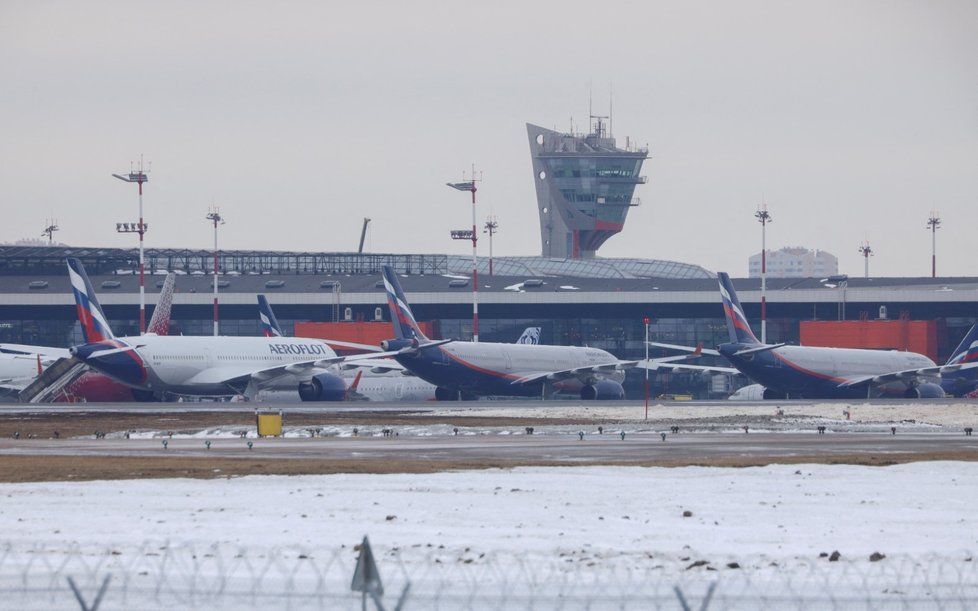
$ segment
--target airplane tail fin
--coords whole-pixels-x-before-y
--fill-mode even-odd
[[[166,277],[157,303],[147,329],[147,333],[163,336],[168,334],[171,315],[172,303],[176,275],[171,272]]]
[[[78,318],[81,325],[84,338],[86,343],[94,343],[115,337],[99,304],[92,285],[83,265],[78,258],[67,258],[69,275],[75,299]]]
[[[946,363],[947,365],[967,363],[978,361],[978,324],[972,326],[969,331],[956,348]]]
[[[265,337],[283,337],[283,332],[271,307],[263,293],[258,295],[260,322],[262,332]]]
[[[383,271],[385,288],[387,292],[389,309],[395,332],[396,338],[401,339],[417,340],[423,343],[429,341],[420,328],[405,297],[395,273],[390,266],[384,266]]]
[[[515,342],[518,344],[525,344],[536,345],[540,344],[541,327],[527,327],[523,332],[519,339]]]
[[[761,343],[752,332],[728,274],[719,271],[718,278],[721,297],[731,343],[748,344],[757,344]]]

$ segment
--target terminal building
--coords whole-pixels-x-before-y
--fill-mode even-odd
[[[514,342],[527,326],[542,327],[541,342],[602,348],[626,360],[645,356],[645,316],[650,317],[649,340],[665,343],[712,347],[728,340],[715,276],[697,266],[672,262],[594,259],[563,264],[551,260],[502,259],[495,264],[496,274],[480,273],[480,340]],[[460,281],[472,259],[432,255],[226,251],[219,256],[220,330],[223,335],[259,334],[256,294],[266,294],[287,334],[319,322],[323,333],[349,333],[360,325],[385,334],[389,318],[381,275],[383,264],[395,267],[416,315],[440,338],[470,339],[472,334],[471,285]],[[767,279],[768,340],[828,346],[837,326],[823,324],[843,320],[850,326],[846,336],[872,338],[871,347],[921,351],[942,363],[978,317],[978,278],[851,278],[841,286],[810,278]],[[132,249],[0,246],[0,342],[68,346],[82,342],[64,258],[71,256],[81,258],[116,334],[138,335],[138,251]],[[146,285],[148,317],[167,271],[178,273],[172,312],[172,333],[207,335],[213,331],[213,251],[150,249],[146,251]],[[652,392],[689,393],[699,397],[726,396],[735,380],[721,381],[697,374],[654,375]],[[760,279],[738,279],[734,283],[752,325],[759,329]],[[642,372],[631,371],[624,385],[629,397],[642,397]],[[852,328],[872,326],[872,333]]]

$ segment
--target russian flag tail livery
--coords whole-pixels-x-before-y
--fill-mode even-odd
[[[396,338],[401,339],[416,340],[422,343],[429,341],[420,328],[412,312],[394,272],[390,266],[383,266],[384,283],[388,298],[388,302]]]
[[[719,285],[726,320],[731,343],[744,344],[754,344],[758,345],[761,343],[752,332],[728,274],[719,271],[718,275]]]
[[[78,317],[86,343],[93,343],[115,338],[99,304],[92,285],[81,261],[76,258],[67,258],[68,270],[75,299]]]
[[[970,363],[978,361],[978,324],[972,326],[969,331],[957,347],[947,362],[947,365]]]
[[[266,298],[262,293],[258,295],[260,322],[262,332],[265,337],[283,337],[282,330],[272,309]]]
[[[147,334],[153,334],[161,336],[168,335],[171,315],[172,303],[176,275],[172,273],[167,274],[159,299],[147,328]]]

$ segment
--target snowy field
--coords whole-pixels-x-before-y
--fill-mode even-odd
[[[360,539],[369,534],[391,608],[405,581],[411,579],[415,603],[404,608],[679,608],[673,586],[683,588],[695,609],[713,582],[715,608],[921,608],[974,608],[978,603],[978,577],[972,555],[978,547],[978,462],[925,462],[883,467],[800,465],[748,468],[531,468],[410,475],[343,475],[59,483],[0,484],[0,518],[6,542],[0,545],[0,584],[8,593],[0,608],[79,608],[62,586],[67,573],[81,574],[90,601],[104,574],[116,573],[101,609],[168,607],[175,596],[183,607],[358,608],[361,600],[348,591]],[[159,581],[153,559],[162,555],[177,574]],[[307,586],[319,593],[311,598],[282,598]],[[261,592],[276,591],[270,598],[255,598],[256,569]],[[249,589],[241,581],[252,582],[250,599],[232,595]],[[207,589],[223,588],[228,596],[213,598]],[[57,573],[38,584],[36,571]],[[839,551],[838,563],[819,556]],[[220,588],[202,577],[222,577]],[[186,572],[194,574],[194,586],[186,585]],[[242,557],[251,572],[242,577]],[[139,589],[141,578],[156,584]]]

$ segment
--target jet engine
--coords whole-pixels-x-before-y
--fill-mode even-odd
[[[581,399],[586,400],[623,400],[625,397],[625,393],[621,384],[612,380],[601,380],[592,384],[584,385],[581,390]]]
[[[763,393],[763,400],[784,400],[788,399],[786,393],[773,390],[769,388],[764,388]]]
[[[390,339],[381,341],[381,349],[386,352],[400,350],[404,348],[417,345],[416,340],[406,339]]]
[[[911,387],[906,390],[904,394],[904,398],[931,399],[938,399],[946,397],[944,390],[940,385],[933,383],[923,383]]]
[[[310,381],[306,382],[301,382],[298,387],[298,392],[302,401],[342,401],[346,399],[347,389],[345,382],[341,377],[331,373],[321,373],[312,377]]]

